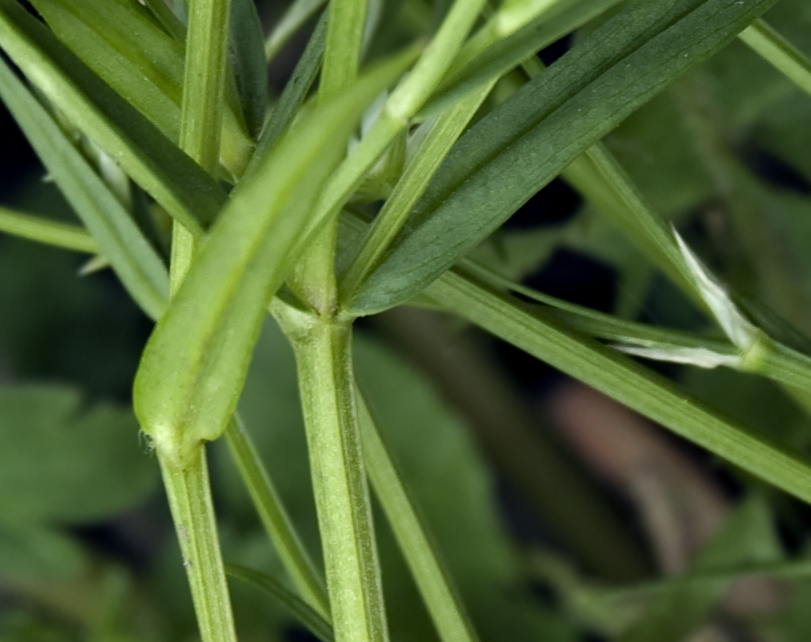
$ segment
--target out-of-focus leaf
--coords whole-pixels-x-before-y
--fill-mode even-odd
[[[0,514],[3,520],[20,524],[45,521],[88,522],[108,518],[145,500],[156,487],[157,469],[140,447],[137,424],[131,412],[100,403],[89,409],[83,409],[80,395],[71,388],[38,386],[0,387]]]
[[[261,131],[268,102],[268,76],[264,53],[264,42],[262,28],[254,0],[231,0],[231,11],[229,27],[231,34],[229,43],[231,54],[231,61],[244,117],[252,138],[257,139]]]
[[[197,165],[140,113],[94,74],[41,23],[32,16],[15,0],[0,0],[0,45],[29,79],[75,126],[96,143],[175,218],[190,230],[200,233],[211,223],[228,196],[220,185]]]
[[[84,0],[78,3],[67,0],[34,0],[34,5],[60,40],[105,82],[160,128],[172,140],[177,142],[180,132],[180,111],[184,65],[184,44],[170,36],[157,24],[145,6],[128,0]],[[232,99],[223,113],[221,158],[224,165],[234,177],[242,175],[253,145],[236,112],[238,107]]]
[[[163,312],[169,288],[168,273],[162,259],[140,230],[133,218],[102,179],[85,160],[50,115],[4,62],[0,60],[0,95],[64,194],[97,242],[128,291],[149,316],[157,319]]]
[[[713,579],[675,589],[656,599],[639,622],[619,638],[622,642],[681,642],[706,619],[712,610],[724,595],[730,584],[729,578]],[[780,556],[780,547],[773,527],[769,510],[765,503],[757,499],[752,499],[740,506],[702,551],[690,569],[698,572],[724,566],[759,561],[771,561]]]
[[[55,580],[69,577],[78,573],[85,564],[85,556],[81,548],[70,538],[54,530],[40,525],[30,526],[20,526],[0,522],[0,576],[16,580]]]
[[[740,4],[735,0],[685,0],[674,3],[647,2],[633,5],[602,26],[595,34],[529,83],[463,135],[446,160],[402,233],[396,238],[385,261],[374,271],[352,306],[357,312],[368,313],[390,306],[413,296],[482,240],[572,160],[677,77],[709,57],[733,39],[737,32],[773,4],[773,0]]]
[[[531,602],[529,594],[521,595],[520,570],[517,558],[500,526],[492,501],[492,483],[465,430],[442,403],[435,391],[410,368],[378,343],[358,334],[355,339],[355,354],[359,383],[367,392],[369,403],[380,419],[380,427],[420,507],[457,584],[476,627],[484,640],[569,640],[571,633],[566,624]],[[476,535],[459,539],[461,532]],[[396,629],[395,617],[392,613],[392,626]]]

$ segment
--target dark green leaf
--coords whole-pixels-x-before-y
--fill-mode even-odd
[[[565,56],[477,124],[456,144],[416,209],[408,225],[394,241],[389,255],[371,276],[351,307],[365,314],[402,302],[418,292],[474,247],[575,158],[673,80],[726,45],[745,26],[767,9],[775,0],[741,3],[736,0],[681,0],[675,3],[646,2],[631,6],[598,29],[592,37]]]
[[[83,410],[81,398],[75,390],[63,387],[21,386],[0,388],[0,514],[3,520],[19,524],[45,521],[90,522],[108,518],[145,500],[156,487],[157,467],[144,452],[144,445],[140,444],[137,423],[130,412],[103,403]]]
[[[269,121],[258,143],[255,158],[259,158],[268,153],[271,148],[275,145],[281,135],[288,127],[304,103],[321,67],[326,39],[327,13],[325,12],[320,18],[306,47],[271,114]]]
[[[258,138],[263,126],[268,100],[268,73],[264,53],[264,38],[261,24],[254,0],[231,0],[230,29],[231,36],[229,44],[231,53],[231,61],[244,117],[250,133],[254,140]]]

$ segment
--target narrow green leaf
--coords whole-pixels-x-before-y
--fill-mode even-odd
[[[538,309],[530,311],[457,272],[449,272],[431,286],[427,293],[445,309],[456,313],[493,334],[615,399],[687,439],[781,489],[805,501],[811,502],[811,465],[799,454],[793,453],[723,416],[692,397],[677,385],[615,352],[560,326]]]
[[[230,39],[231,61],[243,113],[249,132],[254,140],[258,139],[262,129],[268,104],[268,73],[264,53],[264,38],[261,23],[254,0],[231,0]]]
[[[533,80],[464,135],[450,153],[401,234],[395,239],[385,261],[373,272],[352,307],[364,315],[409,299],[484,239],[509,216],[573,160],[639,106],[663,89],[667,84],[726,45],[743,28],[773,4],[774,0],[759,0],[741,3],[736,0],[681,0],[674,3],[647,2],[632,5],[599,28],[591,37]]]
[[[284,606],[287,610],[299,623],[303,625],[316,637],[323,642],[332,642],[334,638],[331,624],[320,614],[278,582],[264,574],[257,571],[236,565],[226,565],[226,571],[229,576],[251,585],[267,594]]]
[[[40,217],[0,207],[0,231],[9,234],[41,243],[89,254],[97,254],[101,251],[97,241],[83,227],[44,219]]]
[[[185,38],[185,26],[175,14],[169,6],[164,0],[144,0],[144,4],[149,10],[164,30],[168,34],[178,41],[183,41]]]
[[[402,72],[411,61],[409,53],[376,68],[335,99],[308,111],[235,190],[166,313],[161,319],[145,349],[135,384],[135,407],[144,431],[151,436],[156,448],[181,460],[201,441],[216,439],[223,431],[234,410],[268,302],[288,272],[293,261],[325,221],[312,220],[310,213],[324,181],[344,153],[348,137],[369,100]]]
[[[364,399],[360,391],[356,391],[359,418],[366,468],[376,494],[390,523],[439,634],[440,639],[444,642],[472,642],[478,639],[449,573],[442,562],[434,543],[422,522],[409,490],[391,458]]]
[[[226,193],[211,176],[201,170],[195,163],[124,99],[113,91],[80,61],[43,25],[28,13],[14,0],[0,0],[0,45],[29,79],[71,122],[96,143],[175,218],[190,230],[200,233],[211,223],[226,199]]]
[[[297,534],[276,490],[254,446],[249,434],[237,416],[230,421],[225,435],[232,458],[237,466],[266,529],[288,573],[301,594],[314,612],[322,619],[328,618],[330,613],[329,602],[325,587]]]
[[[302,106],[320,71],[326,39],[327,13],[325,12],[320,18],[306,47],[271,114],[268,123],[259,140],[255,156],[259,158],[268,153],[276,143],[283,132],[287,129]]]
[[[0,59],[0,96],[22,129],[69,202],[97,242],[119,278],[138,304],[151,318],[158,318],[164,310],[168,287],[166,268],[160,256],[144,237],[130,214],[74,146],[50,115],[6,64]]]
[[[171,140],[176,141],[180,134],[180,118],[184,64],[184,43],[168,34],[157,24],[148,10],[139,3],[126,0],[87,0],[77,3],[67,0],[35,0],[34,4],[58,38],[105,82],[160,128]],[[252,142],[242,123],[235,94],[222,118],[223,137],[222,162],[232,176],[240,176],[250,156]],[[220,50],[214,46],[207,51]]]
[[[481,30],[474,35],[462,50],[432,100],[421,110],[420,117],[424,118],[435,114],[468,93],[491,83],[548,45],[565,36],[617,4],[620,0],[555,0],[551,2],[531,3],[531,19],[528,24],[523,24],[527,16],[515,16],[508,6],[495,13]]]
[[[685,639],[704,622],[718,602],[723,598],[732,580],[722,577],[675,588],[656,599],[641,619],[619,638],[620,642],[680,642]],[[763,549],[763,539],[775,539],[770,515],[764,503],[756,499],[747,501],[728,518],[720,530],[703,549],[689,570],[687,576],[721,566],[757,561]]]
[[[326,4],[326,0],[295,0],[290,6],[266,39],[264,48],[266,61],[270,63],[289,40],[300,28]]]
[[[806,93],[811,95],[811,61],[767,23],[763,20],[757,20],[739,34],[740,39]]]

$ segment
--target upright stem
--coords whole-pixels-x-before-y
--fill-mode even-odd
[[[297,360],[299,380],[326,571],[333,625],[337,642],[386,642],[388,638],[380,575],[362,452],[351,359],[351,322],[316,315],[280,304],[274,306],[274,312],[293,344]]]
[[[272,481],[265,469],[250,437],[238,419],[233,417],[224,435],[233,460],[237,466],[252,498],[253,502],[268,533],[277,550],[287,571],[304,600],[323,618],[328,621],[330,617],[330,609],[326,589],[321,579],[295,530]]]
[[[202,442],[191,458],[180,463],[158,455],[164,483],[174,521],[193,598],[198,624],[203,642],[236,642],[236,637],[226,581],[217,535],[216,524],[210,491],[208,471],[204,446]]]

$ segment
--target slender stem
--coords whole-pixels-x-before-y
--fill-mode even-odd
[[[191,454],[180,457],[176,452],[164,453],[158,447],[158,455],[194,601],[197,619],[203,642],[237,642],[231,604],[218,537],[205,453],[205,442],[201,442]],[[191,0],[190,5],[183,88],[180,143],[183,150],[207,171],[211,172],[218,166],[228,29],[227,24],[230,8],[230,0]],[[174,222],[170,277],[170,292],[173,296],[178,290],[191,263],[195,244],[194,234]]]
[[[264,49],[266,61],[270,63],[294,34],[325,4],[325,0],[295,0],[290,6],[266,39]]]
[[[301,541],[284,507],[276,489],[263,464],[248,433],[238,418],[234,417],[229,423],[225,436],[229,451],[252,498],[253,502],[268,533],[277,550],[286,569],[303,598],[321,618],[328,620],[330,616],[329,601],[325,586]]]
[[[388,638],[379,567],[355,401],[351,354],[351,324],[321,317],[277,303],[273,310],[293,344],[296,356],[318,516],[323,548],[334,630],[337,642],[386,642]]]
[[[437,548],[426,529],[405,483],[390,456],[360,391],[356,391],[364,453],[364,459],[371,482],[384,510],[439,634],[442,642],[474,642],[478,639],[449,573],[442,561]]]
[[[210,489],[204,443],[201,443],[192,456],[182,462],[176,462],[158,452],[164,483],[175,525],[191,590],[198,622],[203,642],[237,642],[224,569],[222,562]]]
[[[763,20],[759,19],[738,35],[740,39],[765,60],[773,66],[806,93],[811,94],[811,60],[795,47]]]
[[[97,242],[83,227],[44,219],[40,217],[14,211],[4,207],[0,207],[0,231],[9,234],[37,242],[83,253],[92,254],[97,254],[101,251]]]
[[[533,315],[493,291],[455,273],[449,273],[430,287],[430,294],[447,309],[455,312],[488,331],[571,375],[684,437],[802,500],[811,502],[811,466],[806,459],[732,421],[705,405],[671,382],[649,370],[585,338],[567,330],[539,314]]]

